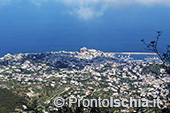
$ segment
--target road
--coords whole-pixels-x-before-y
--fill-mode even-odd
[[[53,96],[49,97],[50,98],[45,101],[45,103],[50,103],[50,101],[56,97],[67,91],[71,88],[65,88],[64,91],[60,92],[62,89],[58,90],[55,93]],[[60,92],[60,93],[59,93]]]

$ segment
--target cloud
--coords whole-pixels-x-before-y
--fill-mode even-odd
[[[64,4],[68,9],[68,14],[75,16],[80,19],[82,19],[86,21],[91,19],[99,17],[104,15],[105,11],[109,9],[109,8],[122,6],[133,5],[154,6],[152,5],[165,6],[170,6],[170,0],[27,0],[29,1],[36,6],[41,7],[41,5],[45,5],[48,2],[52,2],[57,4],[59,2]],[[0,0],[0,6],[12,3],[17,1],[18,2],[22,0]]]
[[[41,7],[42,4],[49,1],[50,0],[31,0],[31,2],[35,5],[39,7]]]
[[[94,18],[102,16],[107,9],[113,7],[119,7],[129,5],[141,5],[145,6],[158,5],[170,6],[170,0],[56,0],[58,1],[62,1],[62,3],[63,3],[71,8],[71,11],[69,11],[69,14],[74,15],[81,19],[86,20],[86,21],[91,19]],[[95,8],[98,7],[100,8]]]
[[[5,5],[11,2],[11,0],[0,0],[0,6]]]
[[[137,4],[138,3],[144,5],[161,5],[170,6],[170,0],[135,0]]]
[[[9,4],[17,2],[20,2],[20,0],[0,0],[0,6],[8,5]]]
[[[157,4],[158,5],[166,5],[170,6],[170,0],[62,0],[64,3],[68,4],[81,5],[79,4],[83,5],[92,4],[100,3],[98,2],[114,5],[123,5],[121,4],[125,5],[134,4],[149,5]],[[56,0],[59,1],[61,0]]]
[[[102,16],[107,8],[107,5],[106,4],[102,4],[101,1],[102,0],[63,0],[62,3],[63,3],[68,6],[69,6],[71,10],[70,9],[69,14],[76,16],[80,19],[87,21],[88,20],[98,17]]]
[[[80,19],[82,19],[86,21],[94,18],[99,17],[103,15],[106,9],[106,7],[102,6],[102,8],[98,9],[93,8],[95,7],[82,6],[78,6],[80,7],[73,8],[70,12],[69,10],[69,14],[76,16]]]
[[[81,7],[81,9],[80,7],[77,11],[76,9],[76,12],[79,18],[81,18],[85,20],[88,20],[92,18],[95,14],[95,13],[92,9],[88,8]]]

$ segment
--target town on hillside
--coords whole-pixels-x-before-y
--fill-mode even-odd
[[[160,59],[154,58],[150,58],[150,60],[133,60],[130,56],[124,57],[116,57],[115,53],[109,52],[103,52],[98,50],[92,49],[88,49],[84,47],[78,52],[77,51],[73,52],[61,51],[57,52],[35,53],[16,54],[14,55],[8,54],[0,58],[0,88],[4,88],[9,90],[13,93],[18,95],[24,97],[27,103],[31,103],[35,100],[37,100],[38,106],[45,113],[60,110],[54,104],[53,102],[56,97],[62,97],[67,100],[69,98],[67,97],[85,98],[99,97],[104,98],[115,97],[113,98],[125,99],[123,98],[129,99],[130,97],[139,98],[146,98],[150,100],[157,98],[160,98],[160,104],[162,109],[169,106],[170,96],[170,75],[166,73],[165,69],[160,67],[161,63]],[[126,108],[116,109],[112,108],[116,111],[123,112],[128,112],[135,111],[135,108]],[[15,108],[16,111],[22,112],[29,107],[23,105],[23,106],[19,108]],[[155,109],[146,109],[144,111],[151,111]],[[83,110],[88,110],[88,107]]]

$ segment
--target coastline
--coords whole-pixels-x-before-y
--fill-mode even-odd
[[[112,52],[115,54],[123,54],[127,55],[125,54],[130,55],[158,55],[156,53],[152,53],[140,52]]]

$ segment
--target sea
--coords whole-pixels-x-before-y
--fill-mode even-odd
[[[80,48],[85,47],[90,49],[94,49],[106,52],[151,52],[146,50],[146,46],[141,42],[141,39],[145,39],[147,43],[148,42],[155,40],[157,35],[156,31],[160,30],[164,32],[163,33],[159,41],[158,45],[158,49],[162,52],[166,51],[166,47],[170,42],[170,8],[162,6],[156,7],[150,7],[138,6],[119,8],[110,8],[104,12],[99,16],[95,16],[87,20],[80,19],[76,12],[74,15],[74,9],[59,3],[58,4],[48,3],[37,6],[27,2],[21,1],[24,3],[7,4],[9,5],[0,6],[0,57],[2,57],[8,53],[12,54],[25,53],[35,53],[55,51],[79,51]],[[138,60],[146,56],[135,55]]]

